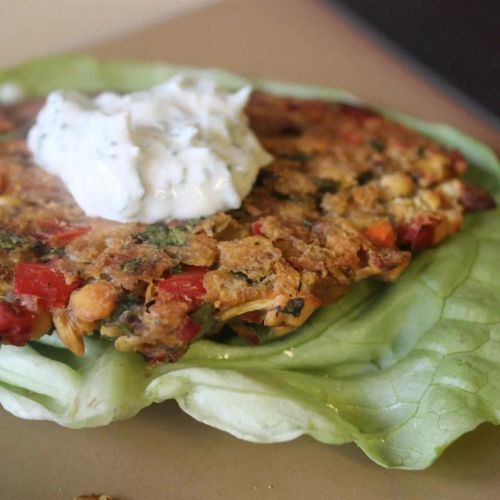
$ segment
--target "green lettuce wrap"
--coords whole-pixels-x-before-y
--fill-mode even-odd
[[[500,209],[467,216],[464,230],[437,248],[420,253],[395,284],[368,282],[357,284],[348,295],[334,305],[320,310],[296,333],[267,345],[245,347],[224,345],[207,340],[197,341],[179,362],[149,368],[140,355],[115,351],[112,344],[95,336],[86,340],[87,353],[81,358],[74,357],[52,334],[23,348],[4,346],[0,349],[0,402],[6,410],[22,418],[51,420],[72,428],[105,425],[113,420],[132,417],[146,406],[174,397],[185,412],[200,421],[246,440],[263,443],[285,441],[306,434],[325,443],[338,444],[353,441],[373,460],[384,467],[419,469],[429,466],[451,442],[483,422],[500,423]],[[250,83],[254,88],[285,95],[357,102],[356,98],[344,92],[319,87],[250,80],[221,71],[129,62],[100,62],[85,56],[63,56],[31,62],[0,72],[0,83],[16,83],[30,97],[44,94],[56,88],[70,88],[93,92],[105,89],[130,91],[148,87],[178,73],[209,77],[232,89]],[[488,188],[498,198],[500,191],[500,164],[492,150],[446,125],[427,123],[398,113],[382,110],[386,115],[461,151],[471,163],[469,179]]]

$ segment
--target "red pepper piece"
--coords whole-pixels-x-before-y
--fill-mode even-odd
[[[495,208],[496,204],[490,193],[481,187],[469,185],[464,183],[462,189],[459,200],[461,204],[466,212],[473,212],[486,210]]]
[[[0,300],[0,339],[2,342],[16,346],[21,346],[26,344],[30,339],[34,323],[35,315],[34,313],[20,306],[9,303],[3,300]]]
[[[37,232],[36,236],[54,246],[63,246],[68,243],[73,239],[89,232],[91,228],[87,226],[74,226],[62,221],[56,221],[39,221],[37,225]]]
[[[183,323],[175,333],[176,337],[184,343],[187,344],[194,340],[197,336],[201,330],[201,325],[194,320],[188,317],[184,321]]]
[[[78,284],[76,283],[67,284],[62,273],[50,267],[46,264],[34,263],[17,263],[14,275],[14,290],[17,295],[31,295],[39,298],[44,305],[49,308],[61,308],[66,306],[72,292],[77,288]]]
[[[254,221],[256,222],[251,223],[251,230],[253,235],[259,235],[259,236],[263,234],[262,231],[262,223],[258,221]]]
[[[159,290],[171,294],[176,299],[200,299],[205,295],[206,291],[203,285],[203,279],[209,268],[192,266],[186,268],[185,271],[180,274],[173,274],[162,280],[158,284]]]
[[[408,248],[413,252],[416,252],[433,246],[434,242],[435,231],[439,221],[428,219],[424,221],[420,221],[416,220],[401,226],[398,232],[398,240],[401,246]]]

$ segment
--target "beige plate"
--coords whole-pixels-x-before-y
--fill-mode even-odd
[[[306,438],[283,444],[257,445],[243,442],[198,423],[182,413],[172,401],[148,409],[134,419],[101,428],[76,431],[61,428],[51,423],[22,421],[0,411],[0,499],[68,499],[77,493],[102,492],[133,500],[180,499],[293,499],[297,498],[378,499],[425,498],[481,499],[498,498],[500,494],[500,429],[485,425],[452,445],[432,468],[422,472],[387,471],[370,462],[354,445],[327,446]],[[430,119],[449,122],[499,148],[498,135],[462,108],[420,80],[407,68],[383,52],[318,0],[238,0],[219,4],[177,20],[173,20],[93,49],[92,53],[107,57],[125,57],[224,67],[234,71],[266,77],[343,87],[373,102],[386,105]]]

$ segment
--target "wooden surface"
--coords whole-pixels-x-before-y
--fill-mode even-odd
[[[92,492],[108,493],[126,500],[189,499],[385,499],[495,499],[500,493],[500,429],[485,425],[464,437],[450,447],[436,464],[426,471],[412,472],[383,469],[369,461],[354,445],[326,446],[306,437],[284,444],[258,445],[244,442],[194,421],[180,411],[173,401],[150,408],[131,420],[96,429],[68,430],[51,423],[23,421],[0,412],[0,482],[2,499],[70,499],[73,495]],[[452,123],[496,146],[500,145],[497,134],[376,47],[321,2],[312,0],[249,0],[225,2],[92,49],[92,53],[105,57],[127,57],[223,67],[246,74],[344,87],[377,103],[391,106],[427,118]]]

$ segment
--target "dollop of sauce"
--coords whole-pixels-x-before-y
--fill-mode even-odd
[[[28,136],[28,145],[38,165],[62,179],[77,203],[87,215],[123,222],[153,222],[201,217],[223,210],[240,208],[242,200],[250,191],[260,168],[273,159],[262,147],[249,127],[244,111],[251,89],[247,87],[233,93],[227,92],[212,81],[177,76],[149,90],[123,95],[106,92],[92,99],[76,91],[55,91],[50,94]]]

